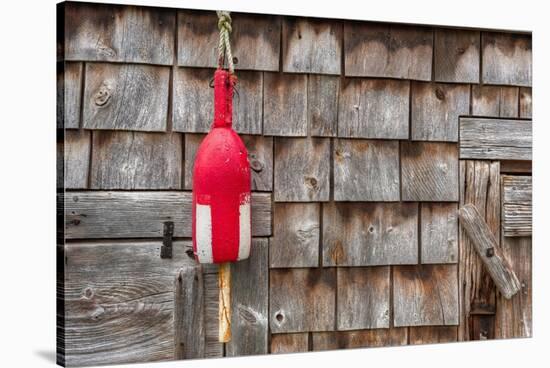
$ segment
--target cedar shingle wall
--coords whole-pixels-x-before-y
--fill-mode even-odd
[[[233,13],[232,43],[238,81],[233,123],[248,148],[252,170],[253,206],[253,258],[234,265],[233,340],[225,349],[226,355],[237,355],[426,343],[500,337],[530,336],[530,238],[504,239],[503,248],[526,261],[516,264],[526,286],[523,303],[511,303],[501,298],[459,229],[456,214],[458,204],[474,202],[487,208],[486,217],[499,237],[500,202],[499,163],[492,147],[472,153],[459,145],[460,133],[487,142],[476,130],[460,125],[463,116],[516,119],[531,117],[531,35],[406,25]],[[60,290],[65,299],[65,324],[60,345],[68,365],[171,360],[175,355],[174,334],[182,327],[172,320],[176,269],[193,262],[190,251],[192,169],[195,152],[212,122],[213,94],[209,84],[217,63],[217,20],[215,12],[77,3],[64,4],[64,37],[58,50],[58,126],[67,128],[57,143],[64,168],[65,204],[65,283]],[[217,340],[217,312],[216,267],[210,267],[204,276],[206,337],[203,356],[223,356],[224,350]],[[175,258],[159,259],[164,221],[175,221]],[[530,229],[506,216],[507,231],[530,235]],[[528,121],[506,120],[520,130],[531,128]],[[500,147],[507,159],[517,159],[510,150]],[[477,193],[472,182],[487,190]],[[523,317],[515,326],[509,319]],[[520,160],[531,159],[524,150]],[[521,147],[530,150],[530,140]]]

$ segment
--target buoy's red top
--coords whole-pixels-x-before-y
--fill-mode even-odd
[[[250,207],[250,169],[246,147],[232,127],[232,100],[236,77],[225,70],[217,69],[214,78],[214,118],[212,129],[202,142],[196,155],[193,173],[193,247],[196,259],[201,263],[223,263],[248,258],[250,250],[251,236]]]

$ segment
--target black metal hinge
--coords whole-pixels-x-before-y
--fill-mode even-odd
[[[167,258],[172,258],[172,248],[174,228],[174,223],[171,221],[166,221],[168,222],[164,222],[163,235],[163,244],[161,247],[161,252],[160,257],[164,259]]]

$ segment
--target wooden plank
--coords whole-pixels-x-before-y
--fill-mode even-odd
[[[191,237],[192,192],[165,192],[161,191],[147,192],[131,192],[119,191],[113,192],[93,191],[72,192],[65,197],[65,233],[67,239],[96,238],[159,238],[163,236],[163,221],[174,221],[174,237]],[[267,193],[252,193],[252,236],[271,236],[271,195]]]
[[[241,134],[262,134],[263,106],[262,107],[263,97],[263,73],[250,71],[239,71],[237,75],[238,79],[236,87],[236,95],[233,99],[233,112],[234,116],[233,125],[235,131]]]
[[[421,262],[425,264],[454,263],[458,263],[458,232],[457,205],[454,203],[421,203],[420,227],[421,235]]]
[[[171,65],[174,59],[175,13],[172,9],[84,3],[86,4],[72,3],[65,5],[65,59],[70,60],[103,61]]]
[[[519,116],[518,111],[518,98],[519,89],[516,87],[496,86],[476,85],[472,85],[472,114],[479,116],[487,116],[509,118],[516,118]]]
[[[394,203],[345,203],[331,202],[323,205],[323,266],[366,266],[400,264],[416,264],[418,260],[418,204],[398,202]]]
[[[300,269],[270,269],[270,332],[275,333],[282,333],[331,330],[335,327],[335,306],[336,272],[335,268],[304,268]]]
[[[502,201],[502,224],[503,236],[508,237],[531,236],[532,232],[532,178],[529,176],[518,176],[502,175],[502,192],[503,196]]]
[[[79,130],[66,130],[64,136],[64,188],[69,189],[84,189],[88,187],[88,177],[90,157],[91,139],[91,134],[89,131]]]
[[[532,40],[530,34],[497,33],[495,32],[482,32],[482,83],[487,84],[508,85],[523,86],[530,87],[532,84]]]
[[[407,326],[459,325],[458,302],[457,265],[417,265],[415,266],[394,266],[393,271],[393,298],[394,326],[398,327]]]
[[[218,265],[208,265],[210,269],[207,273],[204,274],[204,286],[205,292],[204,296],[205,312],[205,358],[214,357],[224,357],[224,344],[219,342],[219,284]]]
[[[307,136],[307,75],[303,74],[269,73],[264,73],[264,99],[263,103],[264,119],[264,135],[287,136]]]
[[[457,342],[457,335],[458,331],[456,326],[425,326],[421,327],[409,327],[409,345],[427,344]]]
[[[175,133],[153,133],[106,131],[94,131],[92,142],[91,189],[181,189],[181,181],[183,146],[182,148],[182,135]]]
[[[390,139],[409,139],[409,101],[410,83],[406,81],[375,79],[346,78],[343,83],[338,108],[338,136],[343,137],[375,138]]]
[[[283,18],[282,29],[282,43],[283,51],[282,66],[284,72],[301,73],[334,74],[339,75],[341,70],[341,45],[343,26],[342,21],[336,21],[312,18],[287,17]]]
[[[382,266],[384,267],[337,268],[337,330],[344,330],[371,329],[380,328],[390,328],[390,266]]]
[[[236,69],[279,71],[279,65],[281,26],[280,18],[276,16],[238,13],[231,13],[232,22],[231,45]],[[218,67],[218,46],[219,32],[217,26],[218,19],[216,13],[212,11],[178,10],[178,65],[196,67]]]
[[[456,29],[436,29],[434,36],[434,73],[435,81],[441,82],[458,83],[480,83],[480,31]]]
[[[411,92],[411,135],[413,140],[454,142],[458,141],[458,119],[460,115],[465,115],[469,114],[470,97],[470,89],[468,85],[424,83],[420,82],[413,82]]]
[[[532,239],[528,237],[514,238],[502,237],[502,252],[520,281],[521,285],[521,291],[514,296],[510,301],[499,294],[497,298],[495,321],[495,338],[504,338],[532,337]]]
[[[176,359],[187,359],[200,358],[204,357],[205,350],[204,299],[204,286],[202,270],[199,264],[186,265],[178,271],[175,282],[174,299],[175,358]]]
[[[528,160],[522,160],[524,161],[516,160],[500,160],[500,170],[501,174],[532,174],[532,161]]]
[[[308,114],[307,117],[311,136],[336,136],[337,132],[338,114],[338,106],[340,83],[340,77],[334,76],[318,75],[310,74],[308,78],[307,107]]]
[[[458,334],[459,341],[484,339],[493,337],[496,287],[478,255],[461,226],[459,232],[459,264],[460,314],[460,324]],[[500,167],[499,162],[481,161],[460,161],[460,205],[471,203],[475,205],[484,216],[484,220],[489,226],[494,236],[498,238],[500,231],[500,201],[500,193],[501,189],[500,180]]]
[[[431,28],[415,26],[380,24],[364,22],[344,22],[344,46],[345,72],[346,76],[364,76],[419,80],[430,81],[432,74],[432,58],[433,32]]]
[[[434,201],[449,202],[458,201],[458,152],[456,144],[448,143],[416,142],[404,142],[401,142],[401,199],[405,201]]]
[[[517,277],[504,257],[496,240],[490,229],[483,219],[474,205],[470,204],[466,204],[460,208],[458,214],[460,219],[460,223],[481,258],[498,289],[505,298],[509,299],[519,291],[521,286]]]
[[[254,191],[271,191],[273,180],[273,138],[260,136],[245,135],[240,136],[248,151],[248,156],[251,168],[251,189]],[[192,179],[195,156],[199,146],[205,136],[204,134],[185,134],[184,189],[192,190]]]
[[[400,200],[399,149],[399,141],[337,139],[334,144],[334,201],[396,201]]]
[[[185,252],[191,248],[191,242],[174,242],[172,259],[160,259],[160,242],[75,243],[65,244],[65,349],[67,364],[71,366],[109,364],[135,363],[174,359],[174,323],[173,319],[174,289],[174,279],[180,267],[195,263]]]
[[[270,241],[270,267],[274,268],[295,267],[317,267],[319,263],[320,214],[320,203],[274,203],[274,233],[273,237]]]
[[[57,128],[74,128],[78,129],[80,125],[81,96],[82,86],[83,63],[77,62],[64,62],[58,63],[57,80]]]
[[[520,90],[520,97],[519,116],[522,118],[526,118],[530,119],[532,116],[532,89],[530,88],[521,87]]]
[[[146,65],[91,63],[86,63],[86,74],[83,108],[83,127],[89,129],[109,129],[147,131],[166,131],[168,107],[170,69],[166,67],[161,67]]]
[[[301,202],[318,201],[328,201],[329,197],[330,145],[330,140],[326,138],[276,138],[274,150],[274,197],[275,201],[297,201]]]
[[[532,160],[532,125],[531,121],[496,119],[468,118],[460,118],[460,159],[467,159],[498,160]]]
[[[317,332],[312,333],[313,350],[316,351],[342,349],[373,347],[402,346],[407,344],[408,328],[385,328],[383,329],[373,329],[367,330],[345,331]]]
[[[232,337],[230,342],[226,344],[226,356],[234,356],[268,354],[268,295],[269,289],[268,243],[268,239],[253,239],[250,258],[231,264],[231,277],[232,281],[231,298],[231,327]]]
[[[289,353],[306,352],[308,351],[309,343],[309,333],[298,333],[276,334],[271,335],[271,348],[270,350],[271,354]]]

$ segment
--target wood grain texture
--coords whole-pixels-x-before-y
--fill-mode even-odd
[[[518,95],[519,89],[516,87],[496,86],[476,85],[472,85],[472,115],[511,118],[516,118],[519,116],[518,111]]]
[[[369,267],[337,268],[337,330],[343,330],[371,329],[380,328],[390,328],[390,266],[382,267]]]
[[[434,35],[434,73],[435,81],[453,83],[480,83],[480,32],[476,31],[453,29],[436,29]]]
[[[265,135],[286,136],[307,136],[307,75],[303,74],[271,73],[264,73],[263,107],[264,119],[264,123],[263,130]]]
[[[320,212],[320,203],[274,203],[274,209],[273,220],[274,224],[273,237],[270,241],[270,267],[275,268],[306,267],[317,267],[319,263]]]
[[[343,26],[341,21],[317,19],[313,18],[300,18],[287,16],[283,18],[282,29],[282,48],[283,52],[282,65],[284,72],[302,73],[333,74],[339,75],[341,70],[341,45]]]
[[[205,316],[204,305],[204,285],[202,269],[199,264],[194,264],[185,266],[178,271],[175,281],[174,299],[175,359],[193,359],[204,357],[205,351],[205,329],[204,320]]]
[[[504,338],[531,337],[533,333],[532,328],[532,241],[530,237],[521,237],[516,238],[502,237],[502,252],[520,281],[521,285],[521,290],[509,301],[501,295],[497,295],[497,303],[495,319],[495,338]]]
[[[410,83],[406,81],[376,79],[348,78],[343,81],[338,108],[338,136],[343,137],[375,138],[390,139],[407,139],[409,135],[409,101]]]
[[[457,265],[418,265],[416,266],[394,266],[393,271],[393,297],[394,327],[408,326],[459,325],[458,300]]]
[[[336,268],[303,268],[301,269],[270,269],[270,332],[275,333],[283,333],[333,330],[335,325],[335,306]]]
[[[532,161],[528,160],[500,160],[500,170],[501,174],[532,174]]]
[[[75,62],[62,62],[58,64],[57,79],[57,128],[79,128],[80,124],[80,118],[82,82],[83,63]]]
[[[179,267],[195,263],[186,253],[186,249],[190,249],[190,242],[174,242],[172,259],[160,259],[161,241],[158,242],[86,243],[65,244],[65,349],[67,364],[71,366],[83,365],[116,364],[170,360],[174,359],[174,323],[173,319],[174,287],[174,279]]]
[[[83,108],[83,127],[89,129],[112,129],[146,131],[166,131],[168,107],[170,68],[146,65],[118,64],[94,63],[86,63],[86,74]]]
[[[456,144],[448,143],[416,142],[401,142],[401,199],[405,201],[435,201],[448,202],[458,201],[458,152]]]
[[[467,159],[496,160],[532,160],[532,125],[531,121],[496,119],[468,118],[460,118],[460,159]]]
[[[276,138],[274,144],[274,197],[275,201],[301,202],[320,201],[328,201],[329,197],[330,146],[330,140],[326,138]]]
[[[502,181],[502,228],[504,237],[510,237],[531,236],[532,232],[532,178],[529,176],[517,176],[503,175],[501,179]]]
[[[454,263],[458,263],[458,232],[457,205],[454,203],[421,203],[420,229],[421,233],[421,262],[425,264]]]
[[[427,344],[457,342],[457,326],[424,326],[422,327],[409,327],[409,345]]]
[[[281,26],[280,18],[276,16],[238,13],[231,12],[232,30],[230,40],[236,69],[279,71],[279,65]],[[178,65],[194,67],[218,67],[218,48],[219,32],[217,26],[218,19],[215,11],[178,10]]]
[[[163,234],[163,221],[174,221],[174,237],[191,237],[192,196],[191,192],[165,192],[161,191],[147,192],[138,192],[118,191],[114,192],[94,191],[78,191],[65,195],[65,232],[67,239],[100,238],[161,238]],[[252,236],[271,236],[271,195],[266,193],[253,193],[251,202],[252,218]]]
[[[400,197],[399,189],[400,185],[399,162],[399,141],[337,139],[334,144],[334,201],[398,201]]]
[[[521,87],[520,90],[520,97],[519,116],[522,118],[526,118],[530,119],[532,116],[532,89],[530,88]]]
[[[226,356],[238,356],[264,354],[268,354],[268,294],[269,290],[268,243],[268,239],[253,239],[250,258],[231,264],[231,277],[232,281],[231,298],[231,324],[232,338],[230,342],[226,344]]]
[[[338,128],[338,105],[340,85],[340,77],[336,76],[317,75],[311,74],[308,77],[307,108],[307,117],[311,136],[327,136],[329,137],[336,136]]]
[[[459,116],[469,114],[470,96],[470,89],[468,85],[413,82],[411,90],[411,135],[413,140],[454,142],[458,141],[458,126]]]
[[[108,131],[94,131],[92,142],[91,189],[180,189],[182,185],[181,180],[183,148],[182,135],[175,133],[152,133]]]
[[[305,333],[297,333],[275,334],[271,335],[271,348],[270,350],[271,354],[291,353],[304,352],[308,352],[309,342],[309,335],[306,331]]]
[[[65,59],[70,60],[103,61],[171,65],[174,59],[174,45],[176,14],[173,10],[159,8],[97,4],[85,3],[87,4],[69,3],[65,5]]]
[[[260,136],[248,135],[239,135],[248,150],[248,154],[251,170],[251,189],[254,191],[271,191],[273,186],[273,138]],[[192,180],[195,156],[199,146],[205,136],[204,134],[185,134],[184,187],[184,189],[192,190]]]
[[[381,77],[430,81],[432,73],[432,60],[433,30],[430,28],[415,26],[380,24],[364,22],[344,22],[344,44],[345,72],[346,76],[362,76]]]
[[[64,188],[69,189],[86,189],[88,186],[88,179],[90,155],[91,143],[91,132],[82,130],[66,130],[64,136]]]
[[[349,331],[315,332],[312,334],[313,350],[316,351],[342,349],[373,347],[402,346],[407,344],[408,328],[385,328],[383,329],[376,329]]]
[[[400,264],[416,264],[418,260],[418,203],[345,203],[331,202],[323,205],[323,266],[366,266]]]
[[[463,229],[459,226],[459,267],[460,311],[459,341],[484,339],[494,337],[494,320],[496,287],[472,244]],[[471,203],[479,210],[497,240],[500,233],[501,192],[500,175],[500,162],[480,161],[468,161],[460,161],[460,205]]]
[[[204,296],[205,312],[205,358],[214,357],[220,357],[224,356],[224,344],[219,341],[219,283],[219,269],[218,265],[213,264],[208,266],[208,272],[205,272],[203,277],[204,281],[204,286],[205,292]]]
[[[485,222],[474,205],[470,204],[466,204],[460,208],[458,214],[460,219],[460,223],[487,269],[493,281],[503,296],[508,300],[519,291],[521,287],[520,282],[507,261],[503,256],[499,246],[489,227]]]
[[[532,40],[530,34],[497,33],[495,32],[482,32],[482,83],[488,84],[524,86],[530,87],[532,84]]]

